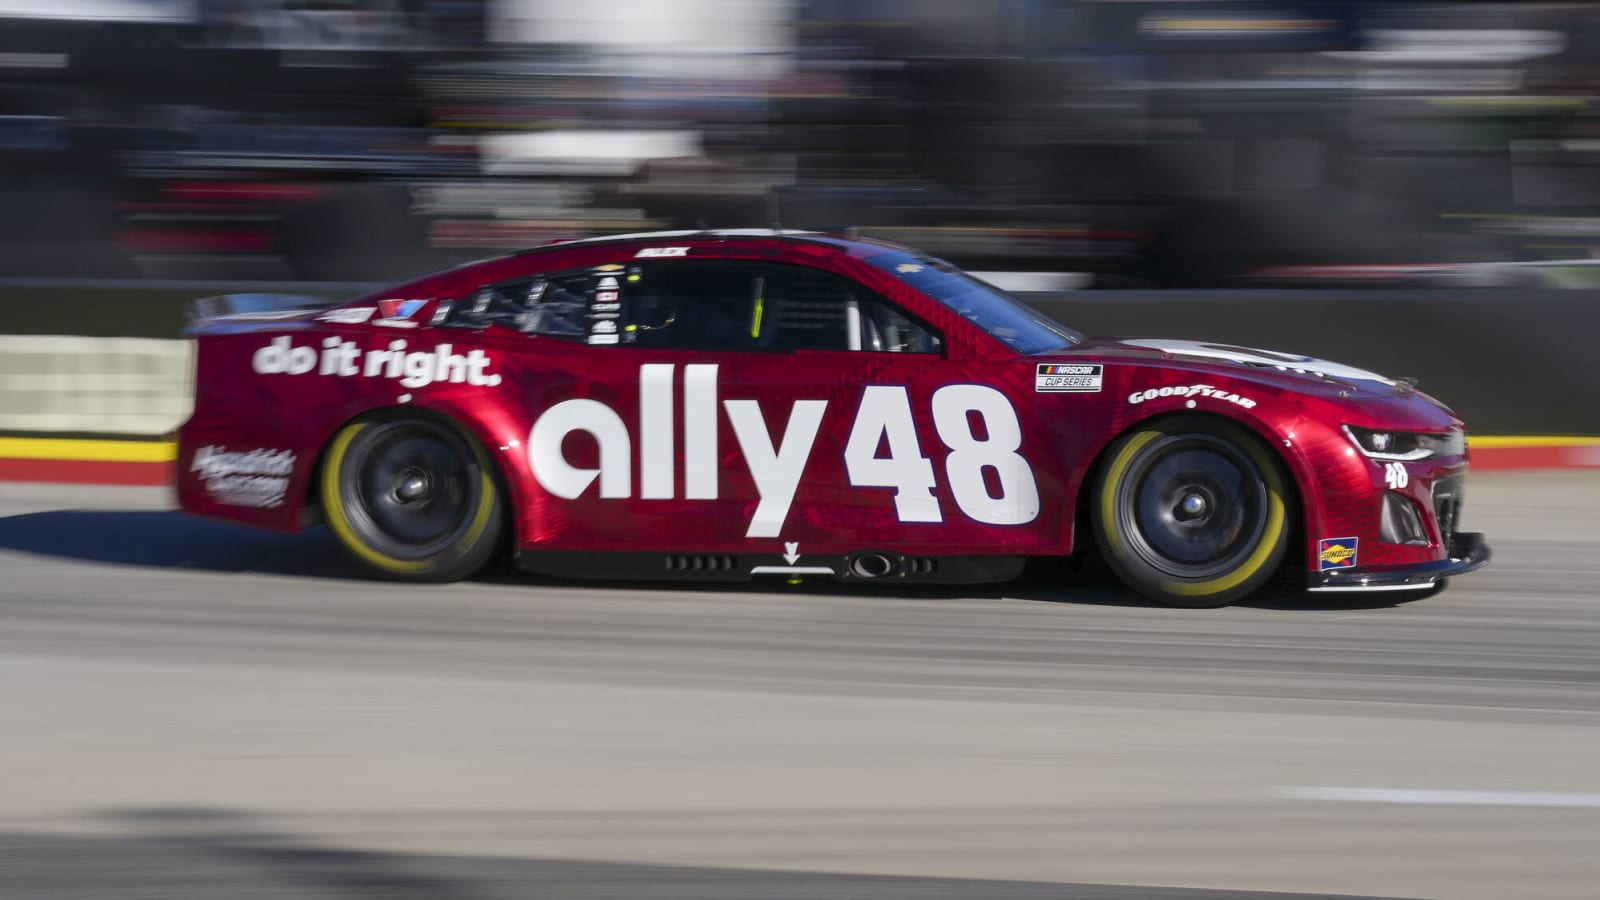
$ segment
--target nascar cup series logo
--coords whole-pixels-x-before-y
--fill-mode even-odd
[[[292,451],[261,449],[231,452],[220,446],[208,445],[197,450],[191,462],[191,471],[197,473],[214,501],[229,505],[258,508],[274,508],[282,505],[296,458]]]
[[[1035,392],[1098,392],[1102,390],[1103,374],[1103,366],[1098,364],[1038,364],[1036,370]]]

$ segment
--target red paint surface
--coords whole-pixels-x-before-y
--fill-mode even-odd
[[[1190,409],[1232,419],[1263,436],[1299,486],[1305,557],[1314,569],[1317,541],[1330,537],[1359,537],[1358,568],[1411,565],[1445,558],[1442,541],[1427,547],[1393,546],[1377,539],[1384,464],[1357,455],[1340,425],[1433,432],[1462,427],[1450,411],[1406,386],[1353,391],[1345,382],[1103,341],[1024,358],[961,316],[863,259],[886,249],[883,244],[835,239],[797,240],[699,235],[607,244],[563,244],[453,269],[384,290],[349,305],[372,306],[385,297],[462,299],[483,286],[535,273],[630,263],[642,247],[687,247],[687,259],[748,259],[813,267],[857,281],[943,333],[945,356],[831,351],[748,353],[651,349],[634,345],[592,346],[502,329],[395,328],[318,322],[312,313],[295,320],[216,322],[200,334],[197,411],[179,435],[179,501],[190,511],[285,530],[299,529],[317,458],[343,424],[369,411],[390,408],[426,409],[453,419],[488,448],[509,490],[518,542],[525,549],[781,554],[784,542],[800,542],[805,553],[847,553],[868,547],[929,554],[1060,554],[1072,551],[1073,519],[1093,466],[1112,439],[1146,418]],[[950,484],[947,448],[929,414],[935,392],[958,383],[991,387],[1007,397],[1022,430],[1020,450],[1037,482],[1041,509],[1031,522],[988,525],[964,514]],[[552,406],[575,398],[597,401],[614,411],[627,430],[631,495],[601,499],[596,482],[572,500],[555,496],[536,480],[528,459],[530,429]],[[843,454],[866,386],[904,386],[920,451],[934,469],[940,522],[901,522],[891,487],[852,486]],[[354,341],[364,355],[404,339],[406,352],[429,351],[447,343],[455,355],[482,350],[501,384],[483,387],[441,382],[410,389],[387,377],[255,373],[252,355],[283,337],[294,347],[320,350],[330,340]],[[779,537],[745,537],[760,497],[723,401],[757,400],[771,440],[780,441],[797,400],[826,401],[822,422]],[[291,451],[296,459],[283,505],[259,510],[217,502],[191,463],[196,450],[209,446],[228,452]],[[717,365],[717,499],[685,500],[685,367]],[[641,365],[673,365],[673,499],[642,499]],[[1038,363],[1103,364],[1104,387],[1097,393],[1037,393],[1033,384]],[[1466,460],[1457,455],[1410,464],[1407,493],[1429,510],[1432,481],[1465,471]],[[1130,394],[1152,388],[1205,384],[1256,401],[1252,408],[1212,398],[1166,397],[1130,404]],[[579,432],[563,444],[571,466],[592,467],[598,462],[594,439]],[[431,306],[412,318],[428,323]]]
[[[0,481],[53,483],[156,486],[173,484],[176,465],[172,462],[150,462],[0,458]],[[1600,468],[1600,448],[1587,445],[1546,447],[1509,447],[1473,450],[1471,469],[1475,472],[1583,468]]]
[[[1500,447],[1476,449],[1472,450],[1472,466],[1475,471],[1493,471],[1539,469],[1600,468],[1600,446],[1588,445],[1559,446]]]
[[[132,228],[124,230],[118,238],[119,245],[122,249],[134,252],[261,252],[272,248],[274,240],[272,232],[261,229],[220,229],[208,227],[172,227],[168,228]]]
[[[274,201],[301,202],[317,199],[327,194],[327,189],[316,185],[274,182],[230,181],[177,181],[167,186],[165,190],[169,196],[183,200],[214,202],[224,201],[247,202]]]
[[[0,458],[0,481],[81,484],[153,486],[173,484],[176,465],[172,462],[138,462],[111,460],[73,460]]]

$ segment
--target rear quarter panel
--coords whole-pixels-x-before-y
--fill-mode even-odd
[[[282,530],[296,530],[306,525],[320,454],[342,424],[374,409],[428,409],[459,422],[492,451],[510,438],[515,425],[491,396],[509,381],[512,354],[496,340],[468,332],[364,327],[343,328],[308,321],[198,336],[195,414],[179,430],[177,491],[180,505],[189,511]],[[294,456],[281,499],[232,495],[227,489],[229,475],[239,475],[240,457],[224,458],[217,454],[248,454],[258,450]],[[523,486],[512,478],[509,484],[515,498]],[[220,457],[230,465],[215,466]]]

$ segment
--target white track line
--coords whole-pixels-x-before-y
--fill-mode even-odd
[[[1335,787],[1283,787],[1273,789],[1273,794],[1290,799],[1406,804],[1582,808],[1600,808],[1600,793],[1530,791],[1405,789]]]

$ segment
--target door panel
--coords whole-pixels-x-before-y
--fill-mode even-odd
[[[538,362],[549,374],[527,388],[530,468],[544,491],[528,514],[532,532],[549,548],[768,553],[796,541],[808,552],[838,552],[873,547],[916,548],[929,553],[995,553],[1049,550],[1061,544],[1063,515],[1050,434],[1012,398],[1032,398],[1032,363],[945,360],[938,337],[857,285],[835,286],[761,262],[719,267],[703,282],[688,277],[697,263],[657,262],[628,268],[640,278],[623,287],[623,326],[617,344],[551,343]]]

